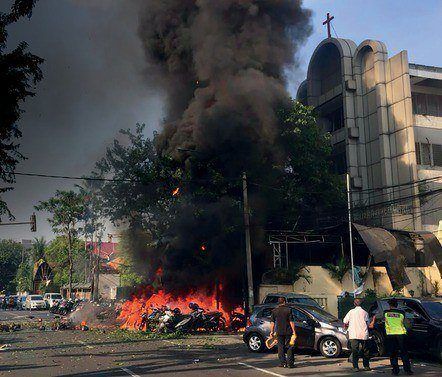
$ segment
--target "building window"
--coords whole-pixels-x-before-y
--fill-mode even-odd
[[[418,93],[413,93],[412,96],[413,110],[414,114],[435,116],[442,117],[442,96],[438,95]]]
[[[437,144],[433,144],[432,146],[433,158],[433,165],[438,166],[442,166],[442,145]]]
[[[333,169],[337,174],[341,175],[346,173],[347,171],[346,149],[345,141],[338,143],[333,146],[332,158],[333,164]]]
[[[327,118],[330,123],[330,128],[331,132],[335,131],[344,127],[344,118],[343,107],[339,107],[339,108],[325,115],[324,117]]]
[[[416,160],[418,165],[437,166],[442,166],[442,145],[438,144],[420,143],[416,143],[415,148],[416,146]]]

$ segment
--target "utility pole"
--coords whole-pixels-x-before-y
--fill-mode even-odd
[[[99,299],[99,279],[100,271],[101,243],[101,236],[98,240],[97,245],[98,246],[96,258],[95,276],[94,281],[94,301],[98,301]]]
[[[346,176],[347,186],[347,193],[348,209],[348,213],[349,235],[349,239],[350,251],[351,261],[352,281],[353,291],[355,292],[356,288],[354,270],[354,262],[353,249],[352,228],[352,222],[351,209],[352,211],[350,184],[350,175],[348,172]]]
[[[246,256],[247,273],[248,291],[248,309],[250,313],[254,305],[254,296],[253,283],[252,264],[251,245],[250,228],[250,213],[248,201],[247,181],[247,177],[245,171],[242,176],[243,192],[243,210],[245,230]]]

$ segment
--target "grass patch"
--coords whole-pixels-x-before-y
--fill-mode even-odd
[[[189,335],[178,332],[173,333],[163,334],[149,332],[137,331],[133,331],[121,329],[114,329],[116,330],[106,331],[107,334],[112,336],[120,340],[126,341],[141,340],[152,340],[175,339],[183,339],[188,337]]]

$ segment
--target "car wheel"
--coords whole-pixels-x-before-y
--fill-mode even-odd
[[[383,338],[381,334],[377,331],[373,331],[371,335],[374,342],[374,352],[373,356],[383,356],[385,353],[385,346]]]
[[[332,358],[337,357],[340,355],[341,351],[342,348],[340,343],[336,338],[332,337],[324,337],[320,342],[319,346],[319,350],[322,355],[327,358]]]
[[[256,333],[252,333],[248,338],[247,341],[247,345],[250,351],[256,353],[263,352],[266,348],[264,340],[262,336]]]

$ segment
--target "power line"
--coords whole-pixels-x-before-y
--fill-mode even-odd
[[[359,190],[355,190],[354,193],[375,192],[386,190],[398,187],[414,185],[421,183],[442,179],[442,176],[437,176],[435,177],[429,178],[406,183],[399,184],[388,186],[378,188],[368,189]]]
[[[42,174],[34,173],[16,172],[13,174],[20,176],[24,176],[44,178],[57,179],[79,180],[88,181],[118,182],[137,183],[144,185],[153,184],[159,182],[143,182],[139,180],[120,178],[122,179],[112,178],[95,177],[85,176],[82,177],[78,176],[68,176],[60,175]],[[176,180],[183,183],[190,182],[213,182],[213,179],[177,179]],[[240,181],[240,178],[223,178],[223,180],[228,181]]]
[[[84,177],[74,176],[52,175],[47,174],[29,173],[20,172],[16,172],[13,174],[20,176],[38,177],[43,178],[64,179],[75,180],[98,181],[121,182],[130,182],[141,183],[143,182],[129,179],[114,179],[99,177],[88,177],[82,176]]]

